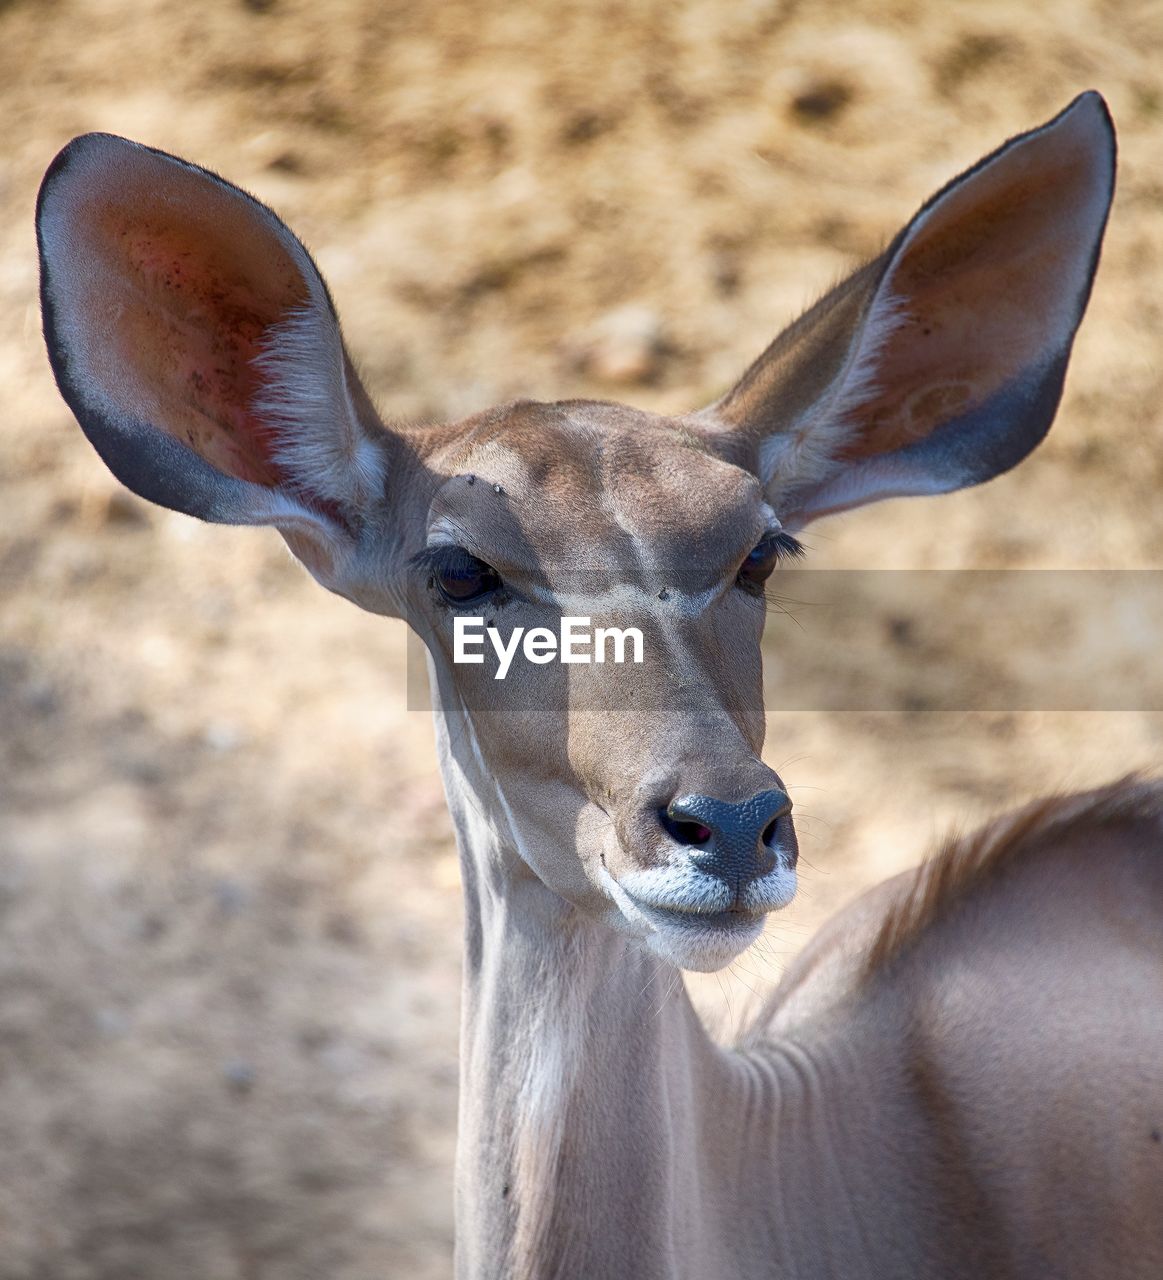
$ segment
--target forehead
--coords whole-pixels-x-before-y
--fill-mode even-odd
[[[751,546],[767,524],[761,489],[753,475],[709,453],[705,435],[680,420],[600,402],[573,401],[547,404],[526,402],[505,406],[466,424],[465,436],[440,459],[444,479],[431,505],[430,530],[444,531],[486,558],[511,562],[512,567],[547,571],[556,566],[607,571],[676,568],[720,572],[723,562]]]

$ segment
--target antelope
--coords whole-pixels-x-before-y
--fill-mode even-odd
[[[269,208],[205,168],[102,133],[75,138],[48,168],[37,206],[45,339],[62,396],[112,473],[142,498],[207,521],[273,526],[320,584],[374,613],[405,618],[427,647],[443,779],[460,851],[466,907],[459,1136],[455,1181],[458,1276],[619,1280],[826,1277],[1158,1277],[1163,1274],[1163,785],[1134,780],[1032,803],[874,890],[822,928],[736,1047],[714,1044],[690,1005],[677,970],[717,970],[742,953],[796,890],[797,843],[785,783],[764,763],[760,649],[766,584],[811,521],[884,498],[942,493],[983,482],[1018,464],[1048,432],[1095,272],[1115,179],[1114,129],[1100,95],[1086,92],[1045,125],[1012,139],[932,197],[882,252],[802,314],[709,408],[670,417],[604,401],[511,402],[445,426],[382,421],[349,358],[329,291],[306,249]],[[532,664],[517,655],[503,682],[486,645],[481,664],[453,661],[455,620],[472,614],[504,636],[577,617],[642,632],[642,663]]]

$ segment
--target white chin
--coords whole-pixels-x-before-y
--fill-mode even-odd
[[[712,972],[726,967],[762,935],[768,903],[761,909],[735,915],[726,911],[703,915],[653,908],[634,897],[602,867],[600,874],[601,884],[614,904],[607,918],[616,927],[634,936],[658,957],[679,968],[703,972]],[[781,872],[781,888],[778,905],[785,905],[795,893],[795,872]]]
[[[762,933],[765,919],[761,916],[748,916],[735,925],[699,925],[695,923],[659,924],[642,940],[646,946],[662,959],[680,968],[702,972],[712,972],[726,967],[756,941]]]

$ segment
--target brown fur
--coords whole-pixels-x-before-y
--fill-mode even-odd
[[[964,900],[1023,859],[1061,843],[1067,835],[1077,836],[1082,829],[1097,833],[1135,822],[1163,822],[1163,780],[1148,780],[1132,775],[1088,793],[1044,796],[1021,808],[994,820],[968,836],[948,838],[936,854],[918,869],[909,891],[891,902],[866,955],[865,976],[879,975],[916,944],[921,937],[942,922]]]

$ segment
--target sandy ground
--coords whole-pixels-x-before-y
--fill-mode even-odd
[[[76,132],[111,129],[200,160],[271,201],[310,243],[333,286],[355,355],[388,415],[448,418],[512,396],[610,395],[669,410],[706,402],[806,301],[885,240],[928,192],[1008,135],[1044,119],[1089,85],[1106,93],[1120,127],[1123,169],[1106,255],[1058,423],[1045,447],[1016,474],[957,498],[886,505],[823,527],[810,538],[819,567],[1163,568],[1160,255],[1163,251],[1163,9],[1147,3],[692,2],[519,4],[277,0],[0,0],[0,374],[6,395],[0,474],[0,1280],[423,1280],[450,1274],[460,905],[456,864],[424,713],[406,709],[403,632],[315,589],[270,533],[218,529],[149,508],[116,490],[56,396],[40,344],[31,207],[49,159]],[[937,833],[1052,785],[1085,783],[1159,761],[1163,714],[999,710],[982,667],[980,708],[938,713],[890,688],[884,710],[770,713],[768,755],[795,790],[807,863],[802,898],[771,927],[771,949],[697,992],[711,1016],[730,1021],[826,913],[875,879],[916,860]],[[616,308],[644,307],[663,354],[645,363],[592,355]],[[767,641],[774,662],[834,640],[813,613],[797,627],[773,616]],[[998,637],[984,618],[946,638],[944,658],[971,663]],[[873,600],[865,634],[907,648],[911,630]],[[1028,646],[1050,652],[1061,633],[1030,617]]]

